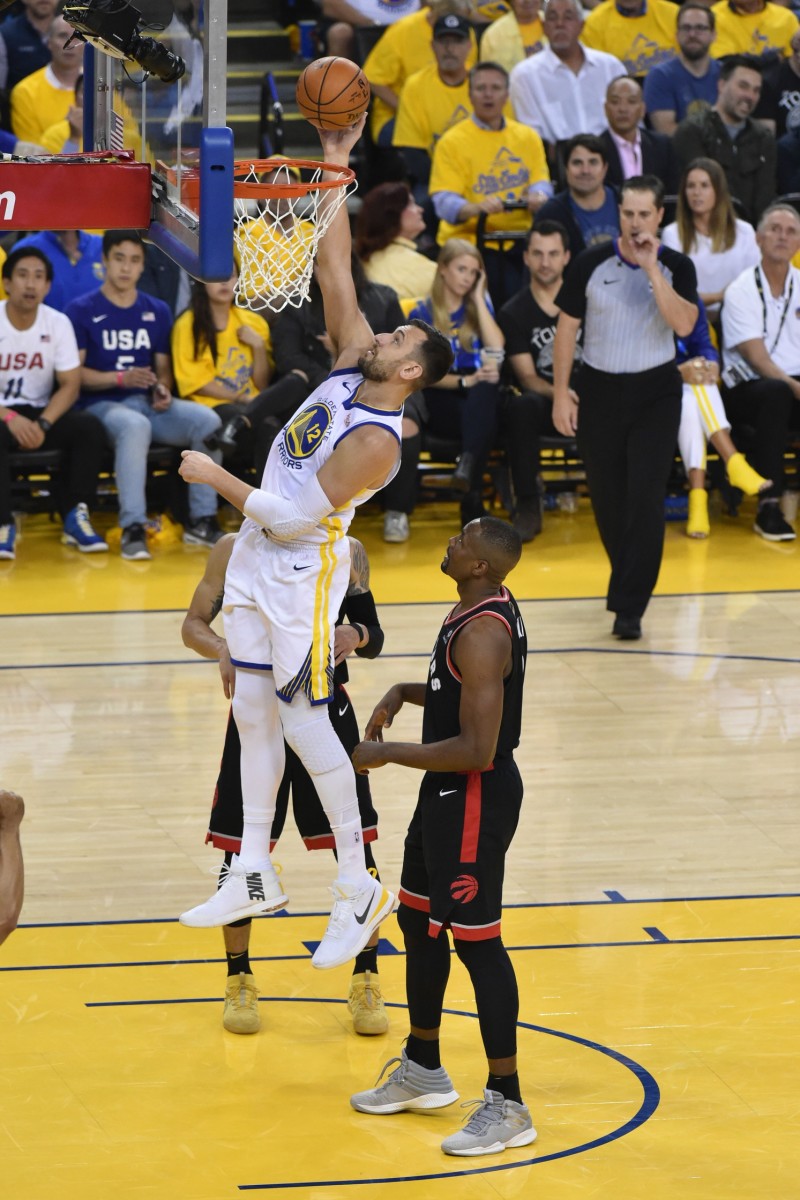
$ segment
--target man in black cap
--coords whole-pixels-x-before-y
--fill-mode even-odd
[[[407,168],[417,202],[423,204],[427,198],[432,153],[435,143],[442,134],[472,112],[466,63],[472,50],[471,25],[464,17],[451,12],[434,21],[432,46],[436,62],[409,76],[401,92],[392,143],[399,149]]]

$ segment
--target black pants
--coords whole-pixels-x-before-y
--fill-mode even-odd
[[[519,508],[527,507],[536,502],[538,496],[536,479],[539,469],[541,436],[559,436],[552,421],[552,399],[530,391],[521,394],[509,392],[504,401],[502,423],[507,456],[516,503]]]
[[[104,427],[96,417],[87,412],[71,410],[60,417],[46,434],[40,451],[62,450],[66,456],[66,467],[58,497],[59,512],[63,517],[79,503],[85,503],[90,510],[94,505],[99,471],[109,447]],[[12,518],[11,487],[9,455],[13,453],[25,453],[11,433],[6,422],[0,422],[0,524],[9,524]],[[14,404],[14,412],[35,422],[43,410],[33,406]]]
[[[642,616],[657,582],[663,550],[665,490],[676,448],[680,417],[682,382],[674,363],[645,372],[627,375],[611,375],[584,365],[579,372],[576,389],[579,395],[578,448],[584,461],[596,522],[612,568],[606,605],[610,611]]]
[[[760,494],[760,498],[779,498],[783,491],[784,459],[791,426],[800,427],[800,405],[789,386],[781,380],[759,379],[740,384],[726,391],[724,397],[726,411],[734,427],[743,425],[754,428],[754,438],[748,452],[748,460],[761,475],[772,480],[774,485]]]

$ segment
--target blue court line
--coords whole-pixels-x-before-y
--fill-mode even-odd
[[[514,902],[502,905],[504,909],[545,909],[549,908],[605,906],[622,903],[630,905],[700,903],[723,901],[800,898],[800,892],[692,896],[684,897],[624,898],[618,891],[604,892],[609,899],[537,902]],[[176,917],[163,918],[143,918],[31,923],[20,923],[18,929],[25,929],[120,926],[176,923]],[[254,920],[326,918],[330,915],[329,911],[289,913],[284,909],[271,914],[255,915]]]
[[[662,934],[660,939],[605,941],[582,943],[558,943],[506,945],[507,952],[541,952],[551,950],[571,950],[625,948],[662,945],[677,946],[683,945],[688,946],[710,944],[757,943],[789,941],[800,941],[800,934],[776,934],[772,935],[756,935],[666,939]],[[106,962],[0,966],[0,973],[75,970],[154,967],[162,966],[219,964],[225,960],[219,958],[196,958],[198,959],[143,960]],[[265,962],[310,961],[310,954],[250,956],[250,962]],[[405,951],[394,949],[395,955],[404,955]]]
[[[153,614],[185,614],[186,608],[170,608],[144,609],[140,608],[131,610],[118,609],[100,610],[87,610],[60,612],[52,611],[44,612],[0,613],[0,620],[6,619],[54,617],[63,618],[89,616],[103,616],[128,615],[145,616]],[[659,593],[652,597],[652,603],[662,599],[720,597],[746,595],[761,596],[784,595],[798,595],[798,589],[794,588],[776,589],[750,589],[743,592],[726,590],[693,592]],[[519,602],[534,604],[561,603],[595,603],[606,600],[605,595],[587,596],[526,597],[515,593],[515,599]],[[380,608],[409,607],[443,607],[454,602],[445,600],[381,601]]]
[[[656,927],[643,927],[645,932],[654,942],[661,943],[667,943],[671,940]]]
[[[795,665],[800,663],[800,657],[738,654],[723,654],[716,652],[670,651],[644,648],[638,649],[615,647],[585,646],[564,646],[551,648],[528,648],[528,656],[590,654],[613,655],[636,655],[648,658],[655,657],[726,662],[731,661],[774,663]],[[217,666],[216,661],[198,658],[187,659],[98,661],[90,662],[0,664],[0,671],[16,671],[113,668],[151,666]],[[380,656],[383,660],[430,658],[430,651],[385,653]]]
[[[320,1189],[326,1187],[365,1186],[446,1179],[491,1174],[540,1164],[580,1154],[617,1140],[633,1132],[651,1118],[660,1103],[660,1090],[654,1077],[647,1069],[627,1056],[611,1048],[576,1035],[518,1020],[518,1028],[561,1038],[605,1055],[632,1073],[642,1088],[643,1096],[638,1110],[631,1118],[616,1129],[585,1143],[559,1151],[530,1158],[469,1169],[455,1169],[415,1175],[363,1179],[312,1180],[289,1182],[275,1182],[238,1185],[238,1190]],[[477,1014],[456,1010],[443,1009],[444,1014],[477,1019]]]

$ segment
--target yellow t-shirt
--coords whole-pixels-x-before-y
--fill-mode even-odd
[[[472,110],[469,98],[469,83],[466,77],[461,85],[455,87],[449,86],[442,81],[435,63],[409,76],[402,90],[393,135],[393,145],[418,148],[432,154],[435,143],[444,132],[465,118]]]
[[[40,144],[43,135],[49,128],[67,117],[69,110],[75,103],[74,89],[59,86],[49,66],[45,66],[20,81],[12,90],[10,98],[12,131],[19,140]]]
[[[432,27],[428,19],[430,10],[425,8],[404,18],[389,26],[368,56],[363,69],[370,83],[390,88],[399,96],[403,86],[409,76],[435,62],[432,46]],[[376,140],[384,125],[395,116],[395,111],[377,96],[372,96],[370,134]],[[473,32],[472,37],[473,48],[466,64],[468,69],[477,62],[477,41]]]
[[[625,17],[618,12],[615,0],[603,0],[587,17],[580,39],[591,48],[612,54],[622,62],[629,74],[640,77],[646,75],[655,65],[673,59],[677,53],[676,26],[679,7],[668,0],[647,0],[645,11],[638,17]]]
[[[252,380],[253,352],[251,347],[241,342],[237,335],[238,328],[245,325],[263,337],[268,359],[272,363],[270,331],[266,321],[256,313],[232,306],[225,331],[217,331],[217,359],[215,364],[210,348],[206,345],[195,358],[193,331],[193,313],[189,310],[184,311],[174,323],[171,338],[172,359],[177,390],[180,396],[214,408],[226,400],[197,393],[212,382],[230,388],[230,400],[249,401],[259,393]]]
[[[542,24],[538,18],[530,23],[520,24],[513,13],[509,13],[490,25],[483,34],[480,45],[480,60],[495,62],[502,66],[509,72],[520,62],[543,49],[545,40]]]
[[[64,119],[53,125],[42,134],[39,144],[49,153],[59,154],[65,151],[66,144],[72,141],[73,136],[68,119]],[[82,137],[77,140],[77,150],[82,150]]]
[[[471,119],[460,123],[443,135],[437,143],[433,159],[429,190],[432,196],[437,192],[446,191],[462,195],[469,203],[479,203],[491,196],[498,196],[505,200],[526,200],[530,185],[550,179],[543,143],[538,133],[531,128],[513,120],[506,121],[503,129],[496,131],[479,129]],[[521,230],[530,227],[531,217],[527,209],[492,215],[486,224],[489,229]],[[456,225],[440,220],[437,241],[442,245],[449,237],[462,237],[474,243],[478,218]]]
[[[368,279],[372,282],[386,285],[394,289],[400,300],[414,298],[430,294],[436,272],[436,264],[418,252],[413,242],[403,238],[398,238],[382,250],[376,251],[363,265]]]
[[[716,58],[734,54],[749,54],[760,55],[767,51],[778,51],[787,56],[791,54],[790,42],[798,27],[798,17],[787,8],[768,2],[761,12],[742,14],[733,11],[727,0],[722,0],[711,7],[716,19],[716,37],[709,52]]]

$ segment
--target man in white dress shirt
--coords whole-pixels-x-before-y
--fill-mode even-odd
[[[755,427],[754,441],[748,459],[759,473],[774,481],[772,487],[761,492],[754,530],[767,541],[791,541],[796,533],[783,517],[778,503],[783,489],[783,462],[790,429],[800,424],[800,272],[791,261],[800,248],[800,218],[792,206],[778,202],[766,209],[758,225],[757,239],[761,252],[761,264],[748,268],[726,289],[722,315],[725,398],[726,409],[734,425],[744,423]]]
[[[533,127],[550,147],[579,133],[601,134],[606,125],[604,105],[608,85],[626,71],[624,65],[613,55],[588,48],[579,41],[584,22],[580,0],[548,0],[542,20],[549,45],[538,54],[518,64],[511,73],[511,99],[517,120]]]

